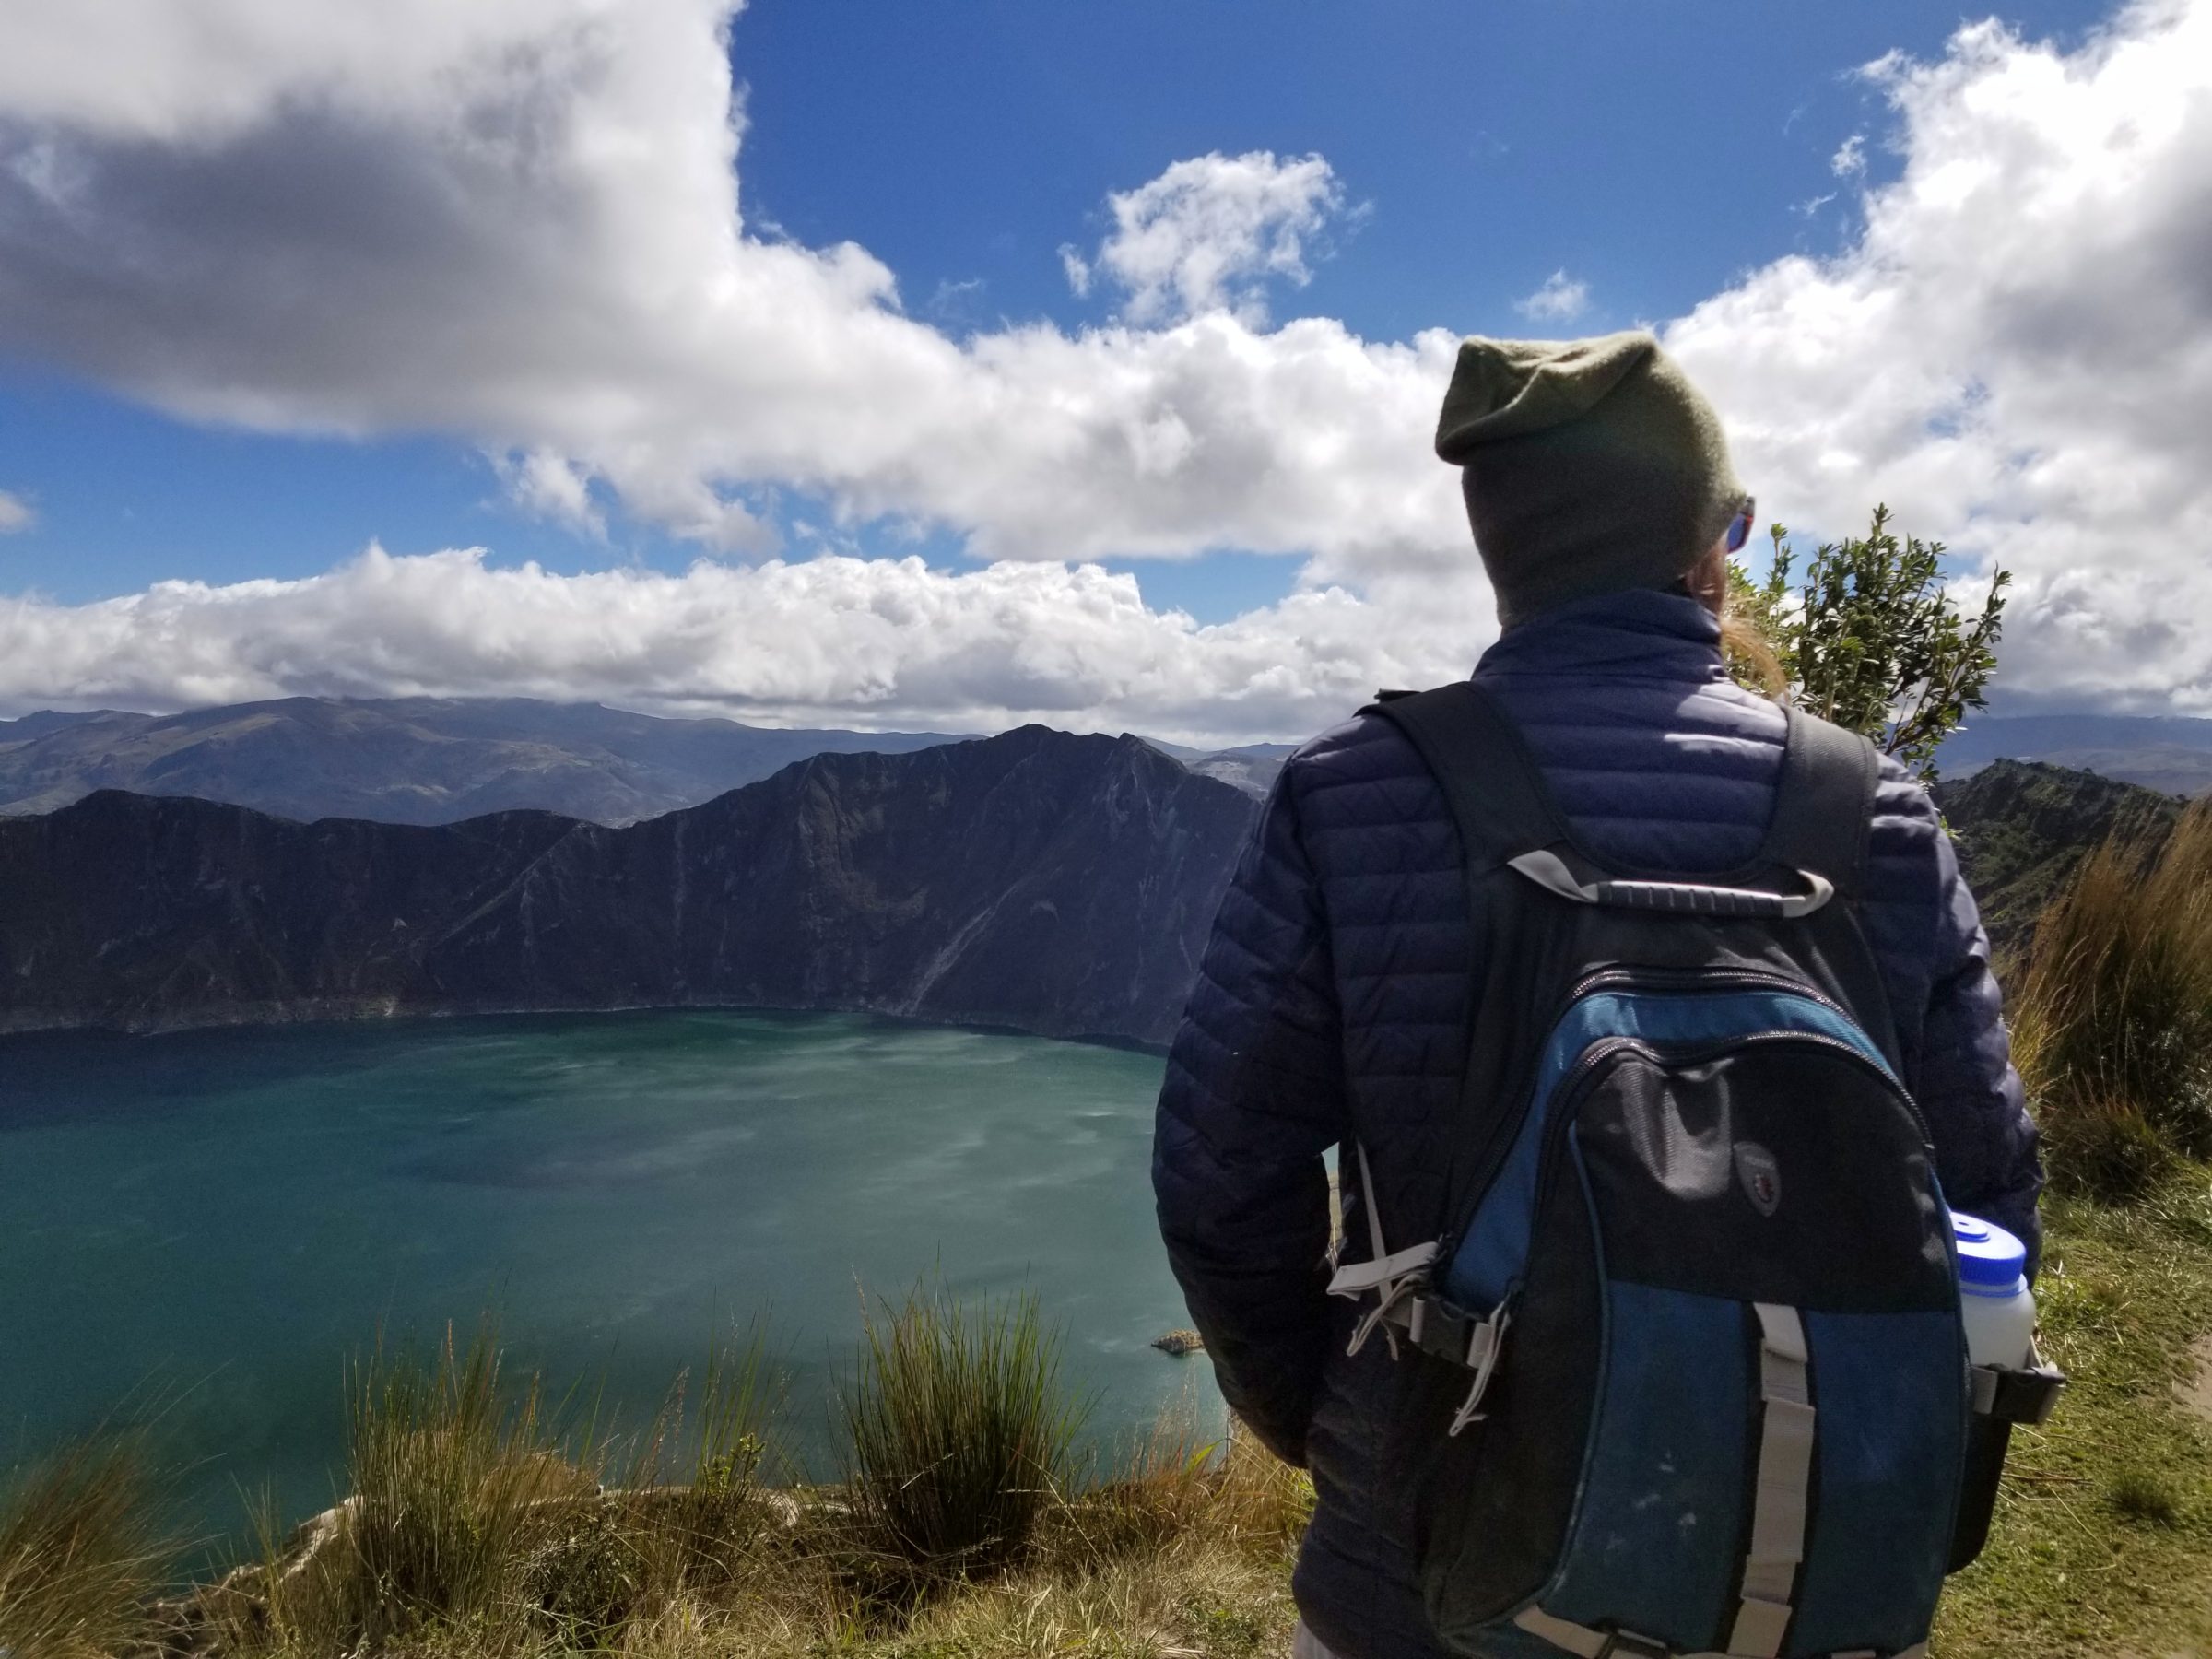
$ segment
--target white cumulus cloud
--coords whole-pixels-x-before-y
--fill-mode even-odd
[[[30,503],[19,494],[0,489],[0,535],[26,530],[36,522],[36,512]]]
[[[129,595],[67,607],[33,597],[0,598],[0,710],[38,707],[65,684],[77,704],[162,709],[280,696],[504,693],[800,724],[989,730],[1032,719],[1077,729],[1133,730],[1202,744],[1247,741],[1332,724],[1382,685],[1429,683],[1466,670],[1466,641],[1484,627],[1480,585],[1390,584],[1365,600],[1338,588],[1309,590],[1214,628],[1145,605],[1135,578],[1088,566],[1006,562],[958,574],[922,562],[830,556],[747,566],[703,560],[678,575],[627,568],[576,575],[488,565],[480,548],[399,558],[376,548],[320,577],[219,585],[171,581]]]
[[[1571,278],[1564,268],[1554,272],[1533,292],[1515,302],[1514,309],[1529,319],[1548,322],[1572,322],[1588,309],[1590,285],[1585,281]]]
[[[1153,181],[1108,200],[1114,229],[1089,260],[1065,247],[1061,254],[1072,287],[1080,296],[1102,275],[1124,292],[1122,316],[1134,324],[1158,324],[1216,312],[1229,312],[1258,326],[1267,320],[1267,284],[1279,279],[1301,287],[1311,279],[1308,256],[1332,222],[1345,213],[1345,195],[1328,163],[1318,155],[1279,160],[1272,152],[1255,151],[1232,157],[1216,153],[1175,162]]]
[[[606,521],[592,496],[589,471],[547,450],[538,449],[524,454],[492,456],[494,466],[514,504],[535,516],[563,523],[597,539],[606,537]]]
[[[2016,573],[2000,684],[2047,703],[2212,712],[2212,487],[2206,435],[2212,432],[2212,4],[2160,0],[2126,7],[2109,29],[2070,54],[1986,22],[1962,29],[1938,62],[1888,59],[1871,69],[1900,122],[1901,176],[1868,195],[1859,241],[1835,259],[1781,259],[1700,306],[1665,335],[1728,415],[1740,471],[1778,514],[1832,533],[1856,527],[1874,500],[1887,500],[1906,529],[1947,541],[1983,572],[1998,564]]]
[[[1321,157],[1197,156],[1107,200],[1104,240],[1065,252],[1070,278],[1119,306],[1106,326],[1004,325],[957,338],[908,312],[890,270],[855,244],[809,248],[745,219],[740,187],[744,113],[727,60],[731,0],[392,0],[367,9],[266,0],[17,0],[0,11],[0,347],[188,417],[285,431],[444,433],[495,456],[518,501],[586,530],[613,507],[761,566],[563,577],[458,553],[365,559],[304,582],[163,585],[87,606],[14,598],[0,624],[0,700],[174,704],[286,688],[520,690],[888,722],[981,724],[997,713],[1226,736],[1292,735],[1345,711],[1374,687],[1459,672],[1489,634],[1452,477],[1428,449],[1455,334],[1373,341],[1323,315],[1269,324],[1266,296],[1305,281],[1347,207]],[[1848,247],[1756,268],[1663,331],[1724,409],[1745,472],[1772,515],[1836,535],[1887,499],[1905,526],[2018,573],[2003,683],[2046,700],[2212,710],[2212,0],[2141,0],[2074,51],[1974,24],[1931,62],[1888,57],[1868,72],[1891,103],[1897,178],[1869,192]],[[1086,561],[1229,547],[1300,558],[1291,597],[1215,629],[1145,606],[1136,583]],[[875,518],[949,529],[991,567],[950,574],[902,561],[775,559],[764,491],[818,496],[837,537]]]
[[[1324,320],[1264,330],[1253,307],[1260,283],[1300,279],[1337,189],[1321,159],[1201,157],[1110,203],[1117,225],[1096,262],[1137,313],[1193,312],[1171,327],[1005,328],[958,341],[903,310],[892,273],[857,245],[810,249],[746,226],[737,182],[742,119],[727,59],[727,0],[393,0],[368,12],[271,0],[175,0],[145,29],[115,28],[121,1],[18,0],[0,25],[0,345],[99,379],[181,415],[282,430],[444,432],[523,463],[514,474],[536,511],[582,512],[572,480],[712,549],[759,553],[771,544],[747,492],[770,484],[821,493],[850,521],[888,514],[949,526],[991,559],[1195,554],[1222,545],[1371,563],[1411,544],[1441,551],[1459,532],[1451,481],[1424,453],[1449,335],[1372,345]]]

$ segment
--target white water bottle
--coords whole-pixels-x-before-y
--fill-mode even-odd
[[[2013,1370],[2031,1367],[2036,1303],[2024,1277],[2026,1249],[2012,1233],[1985,1220],[1953,1211],[1951,1217],[1958,1260],[1961,1313],[1971,1364]]]

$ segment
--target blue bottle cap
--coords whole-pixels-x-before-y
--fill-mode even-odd
[[[1979,1218],[1952,1210],[1951,1215],[1961,1288],[1986,1294],[2008,1294],[2019,1285],[2025,1270],[2026,1250],[2021,1241],[2003,1228]]]

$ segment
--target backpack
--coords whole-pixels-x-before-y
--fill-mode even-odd
[[[1338,1267],[1330,1289],[1361,1301],[1352,1350],[1380,1335],[1400,1360],[1377,1474],[1409,1536],[1430,1622],[1445,1645],[1469,1654],[1542,1644],[1572,1655],[1879,1659],[1922,1653],[1955,1541],[1973,1402],[1950,1223],[1924,1122],[1903,1084],[1884,985],[1855,914],[1879,760],[1865,740],[1793,709],[1773,822],[1751,866],[1695,881],[1606,866],[1576,846],[1512,724],[1478,688],[1465,682],[1371,705],[1412,741],[1445,790],[1465,856],[1475,970],[1462,1104],[1444,1147],[1443,1214],[1384,1218],[1364,1146],[1354,1144],[1368,1261]]]

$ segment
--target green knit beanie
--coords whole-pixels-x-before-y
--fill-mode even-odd
[[[1441,458],[1460,466],[1474,538],[1495,591],[1500,622],[1508,627],[1571,599],[1630,589],[1666,587],[1688,570],[1724,531],[1744,501],[1717,415],[1651,334],[1629,332],[1574,341],[1513,341],[1472,337],[1464,341],[1440,417],[1435,447]]]

